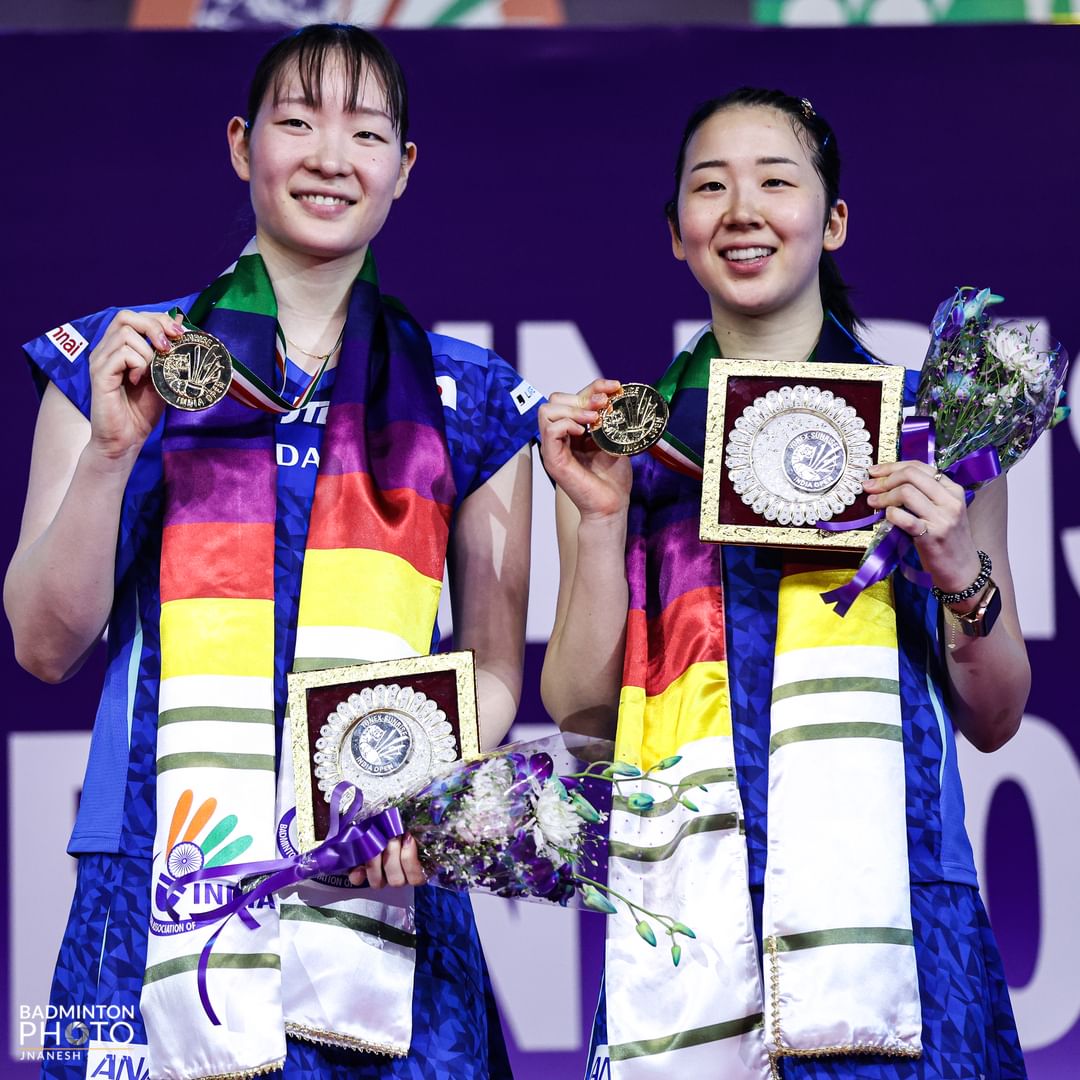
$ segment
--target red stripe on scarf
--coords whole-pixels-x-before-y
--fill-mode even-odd
[[[450,508],[423,497],[413,490],[404,488],[376,491],[371,477],[367,473],[327,474],[319,473],[307,544],[310,549],[361,549],[382,550],[401,557],[423,575],[441,582],[449,528]]]
[[[725,660],[725,632],[721,590],[713,585],[682,593],[656,617],[647,621],[644,612],[639,609],[629,611],[624,667],[623,684],[642,687],[650,697],[661,693],[694,663]]]
[[[161,564],[160,593],[162,602],[194,598],[274,599],[274,523],[211,522],[168,526],[164,529]],[[192,559],[191,552],[198,552],[198,557]]]

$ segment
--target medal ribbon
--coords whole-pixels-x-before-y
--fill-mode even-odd
[[[229,396],[250,407],[274,414],[285,414],[300,410],[309,402],[329,362],[329,355],[324,359],[317,372],[312,376],[299,395],[292,398],[285,398],[271,387],[225,347],[223,343],[218,342],[228,355],[232,366],[232,377],[228,391]],[[279,323],[275,329],[275,364],[284,385],[286,342]],[[175,319],[179,319],[187,332],[207,333],[192,322],[181,309],[173,307],[168,314]]]

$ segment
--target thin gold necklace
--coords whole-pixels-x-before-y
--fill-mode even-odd
[[[286,342],[293,347],[308,357],[324,363],[330,359],[342,344],[345,326],[345,323],[343,323],[337,339],[331,349],[325,354],[315,354],[305,349],[286,337]]]

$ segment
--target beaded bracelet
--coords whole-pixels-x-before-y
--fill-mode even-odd
[[[945,606],[963,602],[972,598],[986,587],[992,572],[992,563],[990,557],[985,551],[977,550],[977,555],[980,562],[980,571],[974,582],[962,591],[947,593],[935,586],[931,588],[932,596]]]

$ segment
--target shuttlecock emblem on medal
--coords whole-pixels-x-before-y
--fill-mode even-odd
[[[860,493],[872,460],[872,447],[865,423],[852,406],[829,390],[800,384],[772,390],[745,408],[728,437],[724,462],[735,493],[757,514],[776,524],[801,526],[832,518],[853,504]]]
[[[620,393],[612,398],[609,405],[601,414],[599,421],[590,431],[593,439],[600,448],[609,454],[627,456],[642,452],[659,440],[666,428],[669,412],[667,403],[655,388],[643,383],[623,383]]]
[[[322,724],[313,760],[315,777],[325,800],[329,801],[336,785],[345,779],[364,792],[364,808],[374,810],[422,786],[441,765],[454,761],[458,755],[452,726],[436,702],[410,687],[380,684],[349,695]],[[344,800],[342,810],[352,801]]]
[[[150,365],[151,380],[156,391],[168,404],[185,411],[197,411],[211,407],[227,394],[233,375],[232,358],[225,346],[214,336],[198,330],[189,330],[173,342],[170,349],[164,353],[155,353]]]

